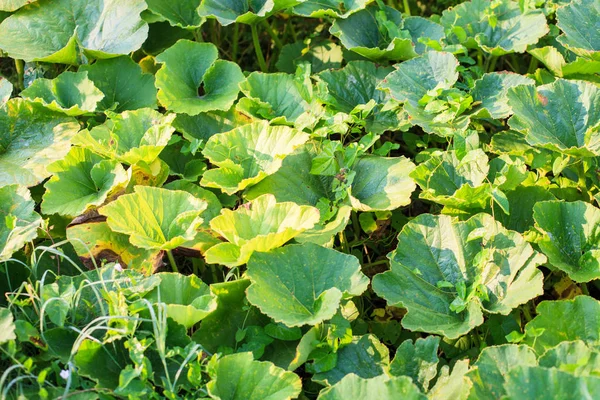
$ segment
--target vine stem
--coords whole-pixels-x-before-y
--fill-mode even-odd
[[[261,49],[258,34],[256,24],[251,24],[251,28],[253,43],[259,66],[262,72],[267,72],[268,69],[266,63],[264,56]]]
[[[20,59],[15,59],[15,66],[17,74],[18,84],[18,88],[21,90],[25,89],[24,84],[24,61]]]
[[[405,14],[409,16],[411,15],[409,1],[407,0],[403,0],[403,3]]]
[[[238,45],[239,39],[239,25],[237,22],[234,27],[233,39],[232,52],[232,61],[237,62]]]
[[[173,272],[179,272],[173,255],[171,250],[167,250],[167,255]]]
[[[265,27],[268,33],[271,37],[276,46],[280,51],[283,46],[283,44],[272,27],[270,23],[266,20],[262,20],[262,23]]]

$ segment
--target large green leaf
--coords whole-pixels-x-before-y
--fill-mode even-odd
[[[414,47],[414,51],[418,54],[422,54],[433,49],[422,42],[431,42],[431,41],[439,43],[445,38],[444,28],[439,23],[435,22],[431,19],[415,16],[411,16],[404,18],[404,28],[411,36]]]
[[[512,128],[525,134],[527,142],[533,146],[537,146],[574,156],[592,157],[600,155],[600,131],[598,127],[600,123],[600,88],[589,82],[558,79],[553,83],[537,87],[530,85],[519,86],[509,89],[508,93],[509,105],[515,113],[508,122]]]
[[[130,360],[127,349],[125,348],[123,340],[105,344],[99,341],[95,341],[90,339],[84,339],[73,358],[74,364],[77,368],[77,372],[81,375],[89,378],[97,383],[96,387],[101,388],[116,389],[119,385],[119,377],[122,370],[126,368]]]
[[[111,114],[105,124],[96,126],[89,130],[85,129],[81,131],[73,138],[73,142],[105,157],[132,165],[142,162],[149,165],[156,160],[161,151],[165,148],[175,129],[171,124],[176,115],[172,114],[164,115],[151,109],[145,108],[133,111],[126,111],[120,114]]]
[[[11,12],[15,11],[24,6],[32,3],[33,2],[38,1],[36,0],[0,0],[0,11],[4,11]]]
[[[449,338],[458,338],[483,322],[482,309],[488,312],[506,315],[513,309],[542,293],[543,274],[535,267],[545,261],[545,257],[537,252],[516,232],[508,231],[486,214],[479,214],[464,222],[455,222],[450,216],[422,214],[405,225],[398,237],[399,244],[396,250],[390,254],[391,270],[375,276],[373,280],[373,289],[391,305],[401,305],[409,310],[401,324],[408,329],[444,335]]]
[[[550,72],[558,77],[566,77],[581,78],[586,75],[591,75],[600,73],[600,60],[593,60],[583,57],[578,57],[573,60],[568,52],[561,52],[557,47],[551,46],[545,46],[527,50],[535,58],[543,63]]]
[[[379,66],[371,62],[363,61],[351,61],[344,68],[336,70],[326,70],[317,75],[319,83],[317,94],[320,100],[335,113],[358,114],[374,102],[376,105],[372,112],[366,117],[366,129],[371,132],[378,133],[396,128],[399,122],[398,112],[394,110],[382,111],[381,107],[390,100],[390,96],[382,91],[377,87],[392,70],[391,68]]]
[[[147,107],[152,108],[157,108],[156,91],[153,75],[142,72],[141,67],[137,64],[128,56],[121,56],[115,58],[97,61],[91,65],[83,65],[78,69],[88,73],[88,77],[100,91],[104,94],[104,98],[97,105],[97,110],[111,110],[115,112],[120,112],[128,110],[134,110]]]
[[[389,349],[379,341],[375,335],[369,334],[361,336],[355,336],[351,342],[337,351],[337,363],[334,368],[325,372],[316,373],[313,377],[314,381],[330,386],[335,384],[340,381],[346,376],[353,374],[366,379],[375,377],[386,373],[389,367]]]
[[[210,352],[217,352],[221,348],[229,348],[234,349],[238,342],[236,338],[239,331],[251,326],[265,326],[270,320],[265,316],[255,307],[248,305],[245,292],[246,288],[250,285],[250,281],[245,279],[239,280],[213,284],[210,287],[211,293],[216,296],[217,306],[216,310],[203,319],[193,336],[193,340],[199,343]]]
[[[295,14],[302,16],[317,18],[331,17],[334,18],[345,18],[354,13],[365,8],[365,7],[374,0],[307,0],[296,6],[293,10]]]
[[[46,167],[54,161],[62,159],[69,151],[71,138],[79,129],[79,124],[72,118],[48,110],[39,104],[28,102],[22,99],[11,99],[6,105],[6,110],[0,109],[0,187],[15,183],[30,186],[36,185],[51,174]]]
[[[571,300],[549,301],[542,301],[537,307],[537,316],[525,326],[525,343],[533,347],[536,352],[541,355],[550,348],[554,347],[563,341],[581,340],[590,345],[596,345],[600,343],[600,303],[592,297],[586,296],[578,296]]]
[[[393,376],[407,376],[422,390],[427,391],[430,383],[436,376],[439,359],[437,355],[440,338],[436,336],[429,336],[426,338],[420,338],[413,341],[409,339],[404,341],[397,349],[396,354],[390,365],[389,374]]]
[[[334,201],[334,194],[331,188],[334,177],[311,174],[312,162],[315,155],[308,144],[299,148],[295,152],[284,159],[281,168],[272,175],[268,176],[257,184],[249,188],[245,193],[245,197],[250,200],[254,199],[264,194],[272,194],[280,202],[293,202],[299,205],[317,206],[320,200]],[[342,205],[330,219],[323,215],[319,222],[312,228],[298,235],[295,239],[300,242],[311,242],[323,245],[330,242],[332,236],[344,229],[350,217],[351,209],[350,205]]]
[[[12,254],[20,249],[27,242],[32,240],[37,237],[37,229],[40,225],[42,221],[41,215],[34,211],[35,203],[31,198],[29,191],[24,187],[16,185],[0,186],[0,262],[11,258]]]
[[[103,207],[99,210],[100,214],[107,217],[107,223],[113,231],[129,235],[131,244],[146,249],[153,249],[170,250],[194,238],[197,228],[202,224],[202,219],[199,215],[206,209],[207,203],[186,192],[143,186],[136,186],[134,193],[121,196],[116,200]]]
[[[209,287],[195,275],[186,276],[178,273],[165,272],[155,275],[160,277],[160,284],[143,297],[154,303],[161,303],[166,305],[166,311],[167,317],[171,318],[188,329],[204,318],[216,309],[217,305],[215,297],[210,291]]]
[[[398,399],[409,400],[424,400],[428,397],[421,393],[408,377],[389,377],[385,375],[380,375],[372,378],[366,379],[353,374],[349,374],[333,386],[327,388],[320,391],[318,399],[323,400],[369,399],[386,400],[394,400]]]
[[[250,200],[254,199],[264,194],[272,194],[280,202],[292,202],[302,205],[307,205],[316,206],[320,199],[323,198],[330,200],[334,199],[331,187],[334,177],[311,174],[312,161],[315,155],[309,144],[299,147],[294,153],[287,156],[283,161],[282,165],[278,171],[273,174],[266,177],[260,182],[248,189],[245,193],[245,197]]]
[[[508,117],[513,113],[508,103],[507,93],[509,88],[521,85],[531,85],[535,82],[531,79],[515,73],[497,72],[484,74],[482,78],[476,81],[472,92],[473,100],[477,102],[481,102],[480,106],[474,111],[480,116],[486,118],[503,119]]]
[[[338,37],[344,47],[362,56],[374,61],[387,60],[405,60],[417,56],[410,33],[402,29],[403,22],[401,13],[391,7],[386,6],[382,8],[374,5],[368,7],[349,16],[345,19],[336,19],[330,29],[330,33]],[[388,28],[388,24],[393,26],[393,29]]]
[[[61,112],[70,116],[76,116],[94,112],[97,108],[97,104],[104,98],[103,94],[88,77],[87,72],[64,72],[54,79],[47,79],[41,78],[34,80],[32,84],[20,93],[20,96],[42,104],[51,110]]]
[[[216,46],[211,43],[199,43],[182,39],[156,57],[156,61],[163,64],[156,74],[156,86],[158,90],[158,100],[166,108],[175,112],[196,115],[202,112],[217,110],[226,111],[230,108],[236,99],[239,92],[239,83],[244,80],[244,76],[239,66],[233,62],[218,60],[218,52]]]
[[[78,64],[84,61],[83,55],[90,58],[109,58],[121,54],[127,54],[138,49],[147,38],[148,26],[140,17],[140,13],[148,7],[144,0],[92,0],[88,1],[70,0],[40,0],[21,9],[0,23],[0,47],[13,58],[29,61],[41,61],[57,63]]]
[[[380,89],[390,93],[392,98],[404,104],[404,109],[408,114],[410,124],[419,126],[428,133],[432,133],[442,136],[452,136],[455,131],[463,131],[468,127],[469,118],[464,109],[458,112],[463,106],[463,102],[472,99],[467,94],[457,89],[450,90],[457,81],[459,62],[453,54],[443,52],[431,51],[423,55],[397,65],[397,70],[390,73],[379,86]],[[434,106],[440,104],[440,108],[429,108],[430,105]],[[448,96],[444,95],[444,91],[449,91]],[[434,101],[439,96],[439,100]]]
[[[518,366],[537,366],[537,360],[536,355],[530,347],[523,345],[506,344],[506,345],[486,347],[481,353],[468,374],[469,378],[473,382],[473,386],[471,390],[470,399],[499,399],[506,395],[506,391],[505,386],[508,373],[514,368]]]
[[[541,249],[548,258],[549,262],[555,267],[567,273],[571,279],[577,282],[586,282],[600,278],[600,210],[588,203],[581,201],[574,202],[552,201],[546,201],[535,204],[533,208],[533,216],[538,227],[545,233],[538,243]]]
[[[331,40],[314,38],[310,40],[301,40],[284,45],[277,60],[276,66],[279,71],[289,73],[294,73],[300,63],[309,62],[312,73],[318,73],[327,69],[341,67],[343,56],[342,48]]]
[[[255,24],[261,20],[274,13],[283,9],[293,7],[302,1],[300,0],[204,0],[198,10],[201,15],[207,17],[213,17],[217,19],[221,25],[226,26],[235,22],[249,24]]]
[[[391,97],[401,102],[408,103],[418,108],[418,101],[430,91],[437,89],[450,89],[458,79],[458,74],[457,70],[459,63],[455,56],[449,53],[443,52],[429,52],[424,55],[396,65],[397,69],[388,75],[383,82],[379,85],[380,89],[390,93]]]
[[[495,56],[516,52],[521,54],[526,50],[528,45],[534,44],[549,31],[545,16],[540,9],[532,9],[522,12],[518,3],[510,0],[502,0],[498,2],[493,2],[489,0],[473,0],[458,5],[443,12],[441,22],[447,30],[453,33],[448,37],[452,43],[461,43],[470,48],[479,48]]]
[[[177,1],[161,0],[146,0],[149,10],[153,13],[165,19],[173,26],[184,28],[199,28],[206,20],[199,14],[198,8],[201,2],[197,0],[181,0]]]
[[[579,376],[599,376],[600,372],[600,352],[596,346],[588,346],[581,340],[569,341],[562,342],[557,346],[546,351],[539,359],[539,365],[548,368],[557,368],[563,371]]]
[[[216,134],[227,132],[242,125],[250,123],[251,119],[238,111],[233,107],[227,111],[215,111],[199,114],[192,116],[185,114],[178,114],[173,123],[177,131],[182,133],[184,138],[195,144],[205,143],[210,137]]]
[[[514,230],[523,233],[534,226],[533,212],[533,208],[536,203],[556,199],[544,186],[518,186],[513,190],[505,192],[509,204],[510,214],[505,214],[496,204],[494,205],[495,217],[503,226],[510,230]]]
[[[408,159],[404,157],[394,157],[364,156],[359,159],[352,168],[356,173],[351,187],[350,198],[353,208],[360,211],[375,211],[392,210],[410,204],[412,192],[416,189],[416,183],[408,176],[415,168],[414,164]]]
[[[281,322],[288,326],[314,325],[331,318],[337,312],[341,299],[360,295],[366,290],[369,282],[360,270],[360,265],[356,257],[310,243],[299,245],[291,245],[265,253],[255,251],[248,262],[247,275],[253,283],[247,290],[248,301],[277,322]]]
[[[595,0],[575,0],[557,10],[556,15],[558,20],[557,26],[565,33],[558,37],[558,41],[567,48],[580,56],[600,62],[600,31],[598,27],[600,23],[600,4]]]
[[[129,242],[129,236],[124,234],[113,232],[105,221],[99,221],[95,220],[81,224],[73,225],[68,227],[66,232],[67,238],[85,265],[91,267],[95,265],[102,265],[102,261],[113,262],[117,262],[123,267],[127,267],[140,272],[146,275],[149,275],[156,271],[162,264],[163,253],[158,250],[149,250],[136,247]]]
[[[470,150],[461,159],[458,152],[453,150],[433,153],[427,161],[417,166],[410,174],[422,190],[420,197],[440,204],[458,209],[482,209],[488,205],[491,194],[491,189],[486,180],[489,168],[487,155],[480,149]]]
[[[431,388],[427,394],[428,399],[433,400],[466,400],[468,396],[472,386],[470,379],[466,376],[469,366],[469,359],[464,359],[462,360],[458,360],[454,365],[451,372],[448,365],[442,366],[438,375],[435,385]]]
[[[596,377],[577,377],[566,372],[561,371],[554,368],[545,368],[533,366],[522,366],[513,369],[508,373],[506,387],[507,399],[514,400],[544,400],[550,397],[554,399],[579,399],[592,400],[596,398],[596,394],[600,392],[600,378]]]
[[[309,138],[309,134],[284,126],[271,126],[265,121],[259,121],[210,137],[202,153],[218,168],[206,171],[203,175],[201,185],[209,187],[218,188],[227,193],[231,194],[257,183],[280,168],[284,157],[293,152],[295,148],[305,143]]]
[[[108,160],[96,155],[85,148],[73,147],[64,159],[55,162],[48,166],[48,170],[54,174],[50,180],[44,184],[46,189],[41,207],[44,214],[58,214],[73,217],[84,213],[88,208],[101,206],[110,194],[118,188],[124,189],[130,178],[121,164],[113,160]]]
[[[311,112],[312,83],[301,74],[296,76],[283,73],[268,73],[252,72],[239,86],[246,97],[241,99],[236,106],[239,110],[256,117],[269,120],[273,123],[293,124],[297,121],[302,125],[316,122]]]
[[[365,105],[373,99],[376,103],[383,104],[390,98],[383,92],[377,89],[378,84],[393,70],[391,68],[378,66],[372,62],[362,61],[351,61],[343,68],[335,70],[332,69],[323,71],[316,76],[321,83],[319,96],[327,105],[336,110],[346,113],[350,113],[358,106]]]
[[[220,215],[212,220],[210,224],[212,229],[228,241],[210,248],[206,253],[205,258],[207,263],[218,263],[231,267],[241,265],[247,262],[254,251],[261,251],[265,252],[279,247],[306,230],[311,228],[319,221],[320,215],[318,209],[310,206],[300,206],[291,202],[277,203],[274,195],[266,194],[255,199],[246,205],[239,208],[235,211],[224,209]]]
[[[297,397],[300,393],[302,386],[300,378],[295,374],[282,369],[269,362],[259,361],[254,361],[251,353],[246,352],[224,356],[220,358],[211,374],[212,380],[206,385],[211,398],[222,400],[285,400]]]

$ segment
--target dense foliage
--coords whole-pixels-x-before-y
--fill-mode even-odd
[[[367,399],[594,399],[600,389],[600,0],[486,0],[426,2],[410,0],[0,0],[0,293],[0,398],[81,399]]]

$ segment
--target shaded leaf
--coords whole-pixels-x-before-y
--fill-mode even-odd
[[[352,374],[364,379],[373,378],[383,374],[389,369],[389,353],[388,348],[384,345],[372,334],[369,334],[358,337],[354,337],[351,343],[338,350],[337,355],[337,363],[334,368],[326,372],[322,372],[314,374],[312,379],[316,382],[328,385],[329,386],[334,385],[340,381],[345,377]]]
[[[409,339],[401,343],[396,352],[396,354],[390,365],[389,374],[393,376],[407,376],[412,379],[413,383],[418,386],[421,390],[426,391],[429,387],[430,381],[436,377],[439,359],[437,355],[440,338],[436,336],[429,336],[426,338],[420,338],[413,341]]]
[[[53,80],[41,78],[34,80],[32,84],[20,93],[21,97],[40,103],[51,110],[63,113],[70,116],[76,116],[94,112],[99,101],[103,99],[104,95],[87,76],[87,72],[64,72]]]
[[[187,276],[177,273],[166,272],[154,275],[160,277],[160,284],[151,291],[146,294],[145,298],[154,303],[161,303],[166,305],[166,315],[178,323],[189,329],[216,309],[217,305],[214,294],[211,293],[208,285],[194,275]]]
[[[154,78],[151,74],[143,73],[142,68],[137,64],[128,56],[122,56],[98,61],[91,65],[82,65],[79,69],[80,72],[84,71],[88,73],[88,77],[100,91],[104,94],[104,98],[97,104],[97,109],[101,111],[107,110],[111,110],[115,112],[122,112],[128,110],[135,110],[146,107],[151,108],[156,108],[157,104],[156,95],[157,91],[154,85]]]

